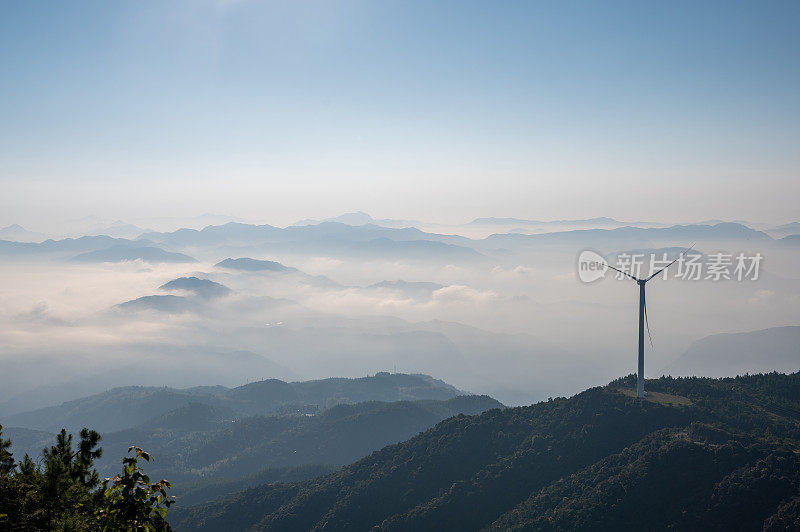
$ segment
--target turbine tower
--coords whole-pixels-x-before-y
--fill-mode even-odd
[[[638,361],[637,384],[637,398],[645,398],[644,383],[644,337],[645,325],[652,347],[652,338],[650,337],[649,324],[647,320],[645,293],[646,283],[664,271],[677,261],[686,253],[692,249],[694,245],[680,253],[678,257],[662,268],[645,279],[640,279],[626,272],[609,265],[607,265],[610,269],[614,270],[628,277],[636,282],[639,287],[639,320],[638,343]]]

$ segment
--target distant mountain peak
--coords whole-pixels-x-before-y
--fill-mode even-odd
[[[46,239],[45,235],[36,232],[30,231],[18,224],[13,224],[0,229],[0,240],[6,240],[20,242],[40,242]]]
[[[166,283],[158,288],[169,291],[176,290],[182,290],[194,293],[196,295],[207,298],[220,297],[230,293],[230,289],[223,285],[207,279],[203,279],[193,276],[189,277],[180,277]]]
[[[296,269],[285,266],[279,262],[266,260],[260,260],[244,257],[246,258],[228,258],[214,265],[215,267],[222,268],[245,271],[272,271],[276,272],[291,271],[296,271]]]

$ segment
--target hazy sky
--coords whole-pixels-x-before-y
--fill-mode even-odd
[[[277,224],[360,209],[377,216],[456,222],[479,216],[516,216],[542,219],[599,216],[676,221],[714,217],[783,223],[798,218],[796,201],[800,188],[800,2],[590,2],[200,1],[105,1],[3,2],[0,6],[0,224],[40,222],[92,214],[112,218],[223,213]]]

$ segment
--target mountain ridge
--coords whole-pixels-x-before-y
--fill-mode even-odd
[[[613,501],[582,511],[562,512],[558,527],[552,521],[530,524],[542,512],[530,513],[550,490],[564,490],[564,482],[575,479],[577,494],[604,482],[615,482],[622,490],[618,504],[645,509],[663,496],[686,503],[692,511],[682,515],[680,503],[671,512],[655,514],[662,519],[658,528],[671,524],[692,530],[719,518],[722,528],[742,519],[760,523],[792,519],[791,509],[782,510],[797,495],[800,484],[796,468],[785,460],[800,450],[800,373],[787,375],[771,373],[724,379],[664,378],[646,381],[652,396],[643,402],[629,395],[636,378],[632,375],[568,398],[558,398],[526,407],[489,411],[477,416],[455,416],[407,441],[384,448],[328,476],[297,483],[252,488],[226,500],[174,511],[170,522],[186,530],[223,530],[227,528],[255,530],[303,530],[536,529],[620,529],[632,516],[614,510]],[[679,476],[661,488],[642,491],[634,488],[648,475],[643,463],[624,457],[640,455],[655,466],[664,455],[687,467],[687,472],[715,456],[731,458],[717,462],[715,471],[695,475],[694,484]],[[751,502],[744,512],[732,513],[738,493],[759,493],[758,477],[762,470],[780,480],[765,496]],[[565,493],[568,499],[551,498],[543,511],[583,499]],[[709,508],[713,492],[721,494],[716,506]],[[696,491],[680,491],[683,486],[697,485]],[[786,445],[795,450],[788,455],[782,450]],[[649,484],[659,487],[659,474]]]
[[[2,425],[55,432],[62,428],[75,429],[90,426],[102,432],[132,428],[156,416],[190,403],[204,403],[212,407],[233,409],[238,416],[261,415],[276,411],[286,405],[314,404],[323,410],[341,403],[360,402],[368,400],[447,399],[466,393],[442,381],[426,375],[378,373],[374,376],[353,379],[337,378],[290,382],[273,379],[254,382],[233,388],[219,386],[179,389],[163,387],[129,386],[114,389],[52,406],[15,414],[2,419]]]

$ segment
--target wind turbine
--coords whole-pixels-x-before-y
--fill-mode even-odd
[[[644,279],[640,279],[626,272],[607,264],[610,269],[614,270],[624,275],[637,282],[639,286],[639,325],[638,348],[638,367],[637,390],[637,398],[645,398],[644,385],[644,336],[645,324],[647,327],[647,332],[652,347],[652,337],[650,336],[649,325],[647,320],[645,296],[645,287],[646,283],[668,268],[694,247],[694,244],[685,250],[674,260],[656,272]]]

